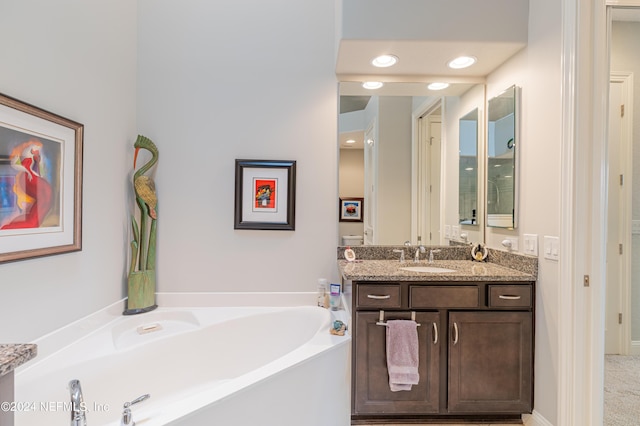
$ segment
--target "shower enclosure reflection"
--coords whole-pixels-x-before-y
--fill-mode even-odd
[[[486,193],[487,227],[516,228],[516,171],[517,113],[516,109],[517,99],[517,86],[512,86],[496,97],[489,100],[488,104],[487,153],[487,174]]]

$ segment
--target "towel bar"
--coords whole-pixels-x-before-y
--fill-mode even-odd
[[[379,319],[376,323],[376,325],[385,326],[389,325],[385,322],[385,317],[384,312],[385,311],[381,310],[379,312]],[[416,317],[416,313],[415,311],[411,311],[411,320],[414,321],[415,321]],[[419,322],[416,326],[420,326]]]

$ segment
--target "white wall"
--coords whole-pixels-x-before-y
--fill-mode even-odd
[[[521,122],[517,168],[519,181],[518,228],[513,231],[487,227],[487,242],[490,247],[502,248],[500,242],[506,236],[518,236],[522,247],[523,234],[538,234],[540,247],[542,247],[543,236],[558,236],[560,232],[560,175],[562,110],[561,88],[561,3],[553,0],[537,0],[530,3],[529,40],[527,48],[519,53],[488,78],[487,95],[488,100],[513,84],[521,87]],[[558,300],[560,285],[571,285],[559,282],[559,270],[557,261],[545,260],[539,248],[539,269],[536,293],[535,348],[535,410],[548,421],[555,425],[558,413],[557,374],[559,358],[558,349],[557,319],[559,311]]]
[[[0,342],[26,342],[118,300],[124,295],[125,251],[128,244],[125,238],[128,222],[127,201],[128,179],[132,160],[132,144],[136,136],[136,3],[129,0],[95,0],[91,1],[49,0],[3,0],[0,10],[0,49],[2,61],[0,68],[0,91],[4,94],[84,124],[83,235],[83,251],[0,265]]]
[[[166,291],[315,291],[317,277],[338,278],[335,254],[337,239],[337,84],[334,71],[334,2],[282,0],[266,2],[259,0],[221,3],[201,0],[138,0],[138,123],[139,131],[154,140],[161,152],[156,178],[159,202],[158,215],[158,290]],[[296,231],[234,230],[234,159],[276,159],[297,161]]]

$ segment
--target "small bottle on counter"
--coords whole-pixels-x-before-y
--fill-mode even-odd
[[[340,307],[340,284],[330,284],[330,306],[332,311],[337,311]]]
[[[328,308],[329,306],[329,296],[327,286],[327,280],[323,278],[319,279],[318,278],[317,300],[317,304],[319,307]]]

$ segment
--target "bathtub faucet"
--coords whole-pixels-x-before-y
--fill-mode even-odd
[[[132,418],[131,406],[138,403],[142,402],[149,398],[150,398],[150,394],[146,394],[137,398],[130,402],[124,402],[124,410],[122,415],[121,426],[135,426],[135,423]]]
[[[86,416],[85,407],[80,381],[76,379],[69,381],[69,385],[71,404],[71,419],[70,426],[86,426]]]

